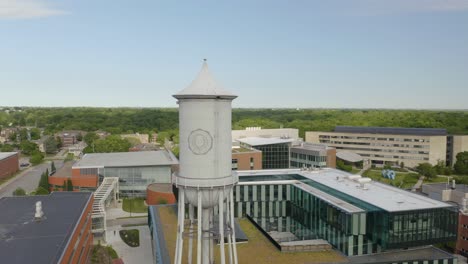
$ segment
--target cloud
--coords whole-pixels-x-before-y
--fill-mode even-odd
[[[390,14],[413,13],[442,12],[457,12],[468,11],[468,0],[355,0],[354,5],[352,5],[352,9],[361,15],[381,15]],[[353,3],[352,1],[347,3]]]
[[[46,17],[62,15],[66,14],[66,12],[61,10],[55,9],[51,7],[43,0],[0,0],[0,19],[28,19]]]

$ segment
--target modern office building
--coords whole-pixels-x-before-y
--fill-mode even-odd
[[[252,137],[245,138],[240,138],[236,141],[240,142],[240,146],[245,148],[252,149],[256,149],[262,152],[262,165],[263,169],[280,169],[289,168],[289,149],[292,144],[295,140],[291,138],[274,138]]]
[[[326,167],[335,168],[336,166],[336,149],[328,146],[324,144],[316,144],[310,143],[303,142],[293,145],[290,149],[290,168],[322,168]]]
[[[321,143],[326,144],[337,149],[337,151],[346,150],[356,153],[371,161],[373,165],[384,165],[385,163],[398,164],[404,163],[405,166],[414,167],[421,163],[427,162],[434,165],[441,161],[445,162],[447,154],[447,133],[445,129],[423,128],[397,128],[375,127],[359,127],[337,126],[333,132],[326,132],[312,131],[306,132],[306,141],[313,143]]]
[[[239,171],[239,185],[235,187],[235,213],[237,217],[247,216],[251,218],[267,233],[284,233],[289,241],[301,241],[319,239],[324,239],[347,256],[356,256],[382,253],[390,250],[395,251],[456,240],[457,230],[457,211],[455,206],[362,177],[334,169],[326,169],[307,171],[297,169],[261,171]],[[442,263],[454,263],[453,257],[449,257],[448,262]],[[404,261],[393,261],[392,263],[404,263]],[[422,261],[427,256],[420,256]]]
[[[145,197],[147,186],[154,183],[163,183],[161,184],[171,183],[172,166],[178,164],[177,158],[171,153],[164,150],[159,151],[132,152],[112,153],[104,153],[86,154],[77,162],[72,167],[72,179],[75,177],[92,179],[99,184],[104,177],[119,177],[119,190],[121,196],[126,196]]]
[[[8,177],[16,173],[19,169],[19,164],[18,153],[16,152],[0,152],[0,179]]]
[[[299,139],[299,130],[294,128],[287,128],[267,129],[263,129],[260,127],[248,127],[243,130],[232,130],[232,139],[235,140],[243,138],[253,137],[272,138],[290,138],[295,140]]]
[[[234,189],[234,211],[236,218],[248,218],[268,239],[279,251],[284,252],[297,251],[307,251],[310,247],[331,245],[333,249],[347,256],[345,260],[331,263],[368,264],[395,263],[399,264],[418,263],[456,264],[458,260],[451,254],[430,245],[456,241],[458,215],[456,206],[365,178],[334,169],[327,168],[309,171],[297,169],[247,171],[238,171],[239,183]],[[175,232],[165,228],[169,223],[154,221],[161,218],[157,209],[153,208],[148,217],[152,233],[153,252],[155,256],[155,263],[164,263],[172,252],[167,250],[163,233],[167,236]],[[261,263],[256,258],[256,262],[242,262],[245,263]],[[246,237],[248,244],[251,237]],[[239,255],[243,254],[240,248]]]
[[[83,264],[87,263],[93,239],[91,231],[91,219],[93,196],[91,192],[54,192],[49,195],[39,196],[6,197],[0,199],[0,236],[0,263],[28,264],[33,263],[44,264],[49,263],[70,264]],[[41,203],[40,207],[37,202]]]
[[[251,148],[249,149],[244,147],[236,146],[232,146],[232,170],[258,170],[262,169],[262,152],[258,150]]]
[[[422,184],[422,192],[432,199],[441,200],[439,201],[449,202],[457,204],[459,209],[458,222],[456,249],[456,253],[460,254],[468,258],[468,186],[463,184],[456,184],[453,182],[449,183],[444,183]]]

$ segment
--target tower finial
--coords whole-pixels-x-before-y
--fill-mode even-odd
[[[205,58],[202,60],[205,62],[207,62],[207,59]]]

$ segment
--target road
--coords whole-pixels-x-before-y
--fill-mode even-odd
[[[19,174],[12,182],[6,183],[0,186],[0,198],[10,196],[12,196],[13,191],[19,187],[24,189],[28,193],[35,190],[38,186],[41,175],[48,167],[50,171],[50,163],[48,161],[33,167],[26,169]],[[59,160],[55,160],[54,162],[57,169],[63,165],[63,161]]]

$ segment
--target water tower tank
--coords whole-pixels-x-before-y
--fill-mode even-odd
[[[175,263],[181,263],[184,232],[184,222],[185,202],[189,207],[189,216],[191,225],[198,221],[198,236],[199,242],[197,251],[198,263],[212,263],[213,253],[213,217],[219,217],[219,233],[221,238],[226,228],[228,232],[228,242],[235,239],[233,224],[234,220],[233,213],[233,187],[238,181],[237,173],[232,172],[231,103],[237,96],[223,89],[213,78],[205,61],[199,74],[193,82],[185,89],[174,95],[179,105],[179,172],[173,175],[173,182],[179,190],[179,229],[176,250]],[[224,264],[224,237],[220,242],[221,260]],[[193,218],[195,207],[197,208],[197,221]],[[226,213],[227,228],[221,225],[225,222],[223,218]],[[229,249],[235,250],[235,246],[229,242]],[[189,246],[189,259],[191,259],[191,247]],[[235,252],[233,257],[237,258]]]

